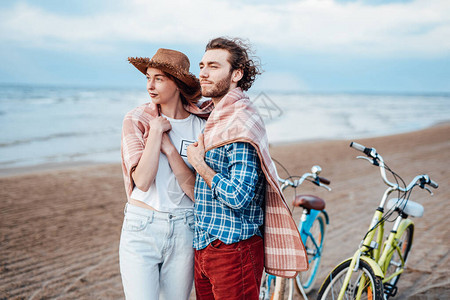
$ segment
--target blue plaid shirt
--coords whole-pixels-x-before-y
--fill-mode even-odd
[[[197,173],[195,188],[195,214],[196,218],[194,240],[194,248],[198,250],[205,248],[214,240],[219,239],[224,243],[229,244],[244,240],[256,235],[262,236],[260,229],[263,223],[264,218],[263,203],[265,195],[265,177],[262,171],[257,153],[253,146],[249,143],[237,142],[215,148],[205,153],[205,161],[217,174],[213,177],[211,189],[201,176]]]

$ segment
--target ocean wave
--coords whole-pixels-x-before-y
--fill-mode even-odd
[[[87,133],[73,132],[68,132],[66,133],[60,133],[52,134],[47,136],[35,137],[27,139],[15,140],[10,142],[6,142],[0,143],[0,147],[8,147],[31,143],[36,142],[40,142],[49,141],[55,139],[63,138],[78,137],[85,136],[86,134]]]
[[[145,89],[116,90],[110,89],[49,87],[45,88],[9,86],[5,87],[0,85],[0,125],[2,132],[0,139],[0,167],[26,165],[38,163],[86,160],[99,161],[120,161],[120,138],[123,116],[135,107],[149,101]],[[450,95],[426,95],[338,94],[308,94],[254,93],[249,95],[262,115],[266,117],[266,127],[270,143],[281,143],[308,140],[327,139],[335,139],[376,136],[420,129],[441,122],[450,121]]]

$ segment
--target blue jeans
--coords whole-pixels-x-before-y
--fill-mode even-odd
[[[193,280],[194,255],[193,242],[194,216],[192,210],[178,210],[168,213],[154,211],[127,204],[125,208],[125,215],[120,242],[119,250],[120,270],[126,299],[130,300],[141,299],[149,300],[158,299],[188,299],[192,288]]]

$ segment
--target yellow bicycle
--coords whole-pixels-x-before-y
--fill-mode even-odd
[[[364,153],[368,157],[358,156],[369,161],[374,165],[379,167],[382,179],[388,187],[384,193],[380,203],[373,217],[370,225],[358,249],[352,257],[337,265],[327,277],[319,290],[318,299],[359,299],[384,300],[396,295],[399,276],[404,272],[407,259],[413,242],[414,224],[409,216],[419,217],[423,215],[424,209],[421,204],[408,200],[413,188],[417,186],[428,191],[433,194],[427,185],[438,189],[438,184],[427,175],[418,175],[406,186],[405,182],[385,164],[381,155],[373,148],[369,148],[353,142],[350,146]],[[382,246],[385,222],[395,220],[393,227],[387,239]],[[386,176],[386,169],[394,176],[395,183],[389,181]],[[398,196],[387,201],[391,192],[398,192]],[[395,212],[396,217],[392,217]]]

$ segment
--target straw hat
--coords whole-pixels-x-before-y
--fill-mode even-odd
[[[151,59],[144,57],[129,57],[128,61],[132,64],[145,75],[148,67],[155,68],[167,73],[175,77],[184,83],[190,91],[186,94],[187,90],[182,94],[190,101],[198,100],[201,96],[200,89],[200,84],[196,76],[189,72],[190,62],[187,56],[179,51],[160,48]]]

